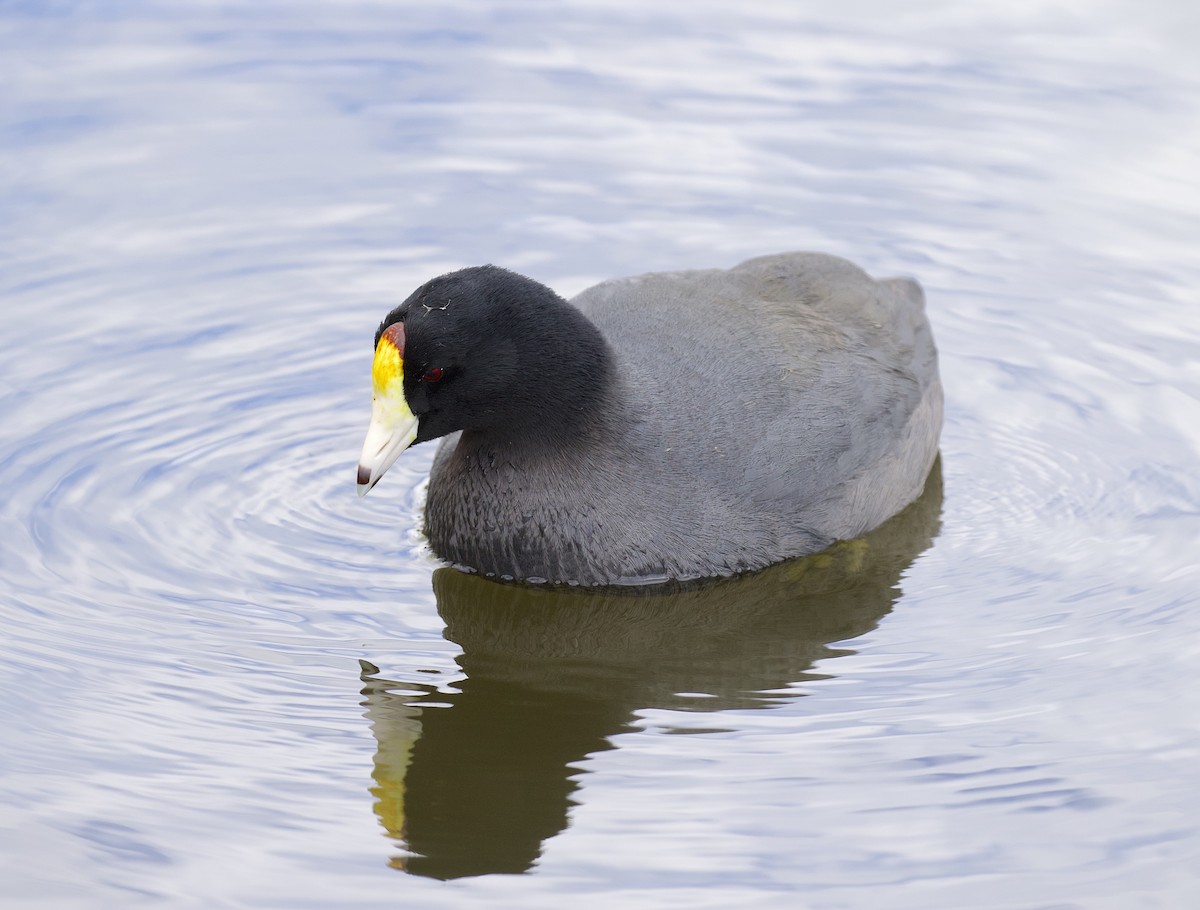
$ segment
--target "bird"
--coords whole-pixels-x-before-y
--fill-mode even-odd
[[[472,266],[428,280],[385,316],[375,334],[371,420],[358,465],[358,494],[367,494],[408,446],[441,438],[431,466],[423,528],[433,553],[459,569],[506,581],[595,587],[686,582],[746,573],[862,536],[918,498],[937,455],[944,408],[937,353],[920,283],[908,277],[874,279],[853,263],[830,254],[793,252],[759,256],[733,267],[652,273],[604,281],[567,300],[540,282],[495,265]]]

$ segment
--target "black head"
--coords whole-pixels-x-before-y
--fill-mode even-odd
[[[596,328],[581,313],[541,283],[495,266],[486,265],[453,272],[426,282],[388,315],[375,333],[376,346],[383,332],[399,321],[404,327],[403,388],[409,407],[418,420],[417,443],[460,430],[526,435],[565,430],[595,414],[595,406],[607,391],[610,359],[606,343]]]

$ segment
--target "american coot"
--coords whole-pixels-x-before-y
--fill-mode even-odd
[[[874,280],[850,262],[823,254],[789,253],[752,259],[732,269],[652,274],[603,282],[568,302],[530,278],[493,266],[472,267],[432,279],[387,315],[376,334],[372,419],[358,469],[359,494],[367,493],[408,445],[445,436],[433,463],[426,507],[426,534],[437,555],[459,566],[497,577],[594,585],[638,583],[731,575],[822,549],[836,540],[858,537],[917,498],[936,455],[943,406],[937,359],[920,285],[909,279]]]

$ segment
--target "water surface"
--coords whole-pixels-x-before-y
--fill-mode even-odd
[[[131,2],[8,4],[0,12],[0,594],[0,902],[6,907],[466,907],[1182,907],[1200,900],[1198,689],[1200,549],[1200,260],[1200,80],[1195,16],[1177,4],[839,4],[836,12],[768,2],[491,4]],[[602,278],[657,269],[714,266],[789,248],[845,254],[876,274],[914,274],[927,288],[948,399],[940,472],[913,509],[865,540],[745,579],[640,597],[497,586],[439,566],[418,535],[429,446],[407,453],[368,500],[355,499],[352,472],[368,415],[371,337],[381,315],[428,277],[456,266],[495,261],[573,293]]]

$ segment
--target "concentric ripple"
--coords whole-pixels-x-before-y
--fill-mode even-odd
[[[29,609],[61,609],[61,588],[68,585],[84,613],[111,601],[160,614],[164,603],[176,603],[188,621],[225,623],[240,612],[278,611],[281,618],[316,617],[359,610],[374,601],[396,601],[398,591],[413,584],[427,590],[432,557],[422,557],[418,515],[421,487],[432,452],[418,449],[390,473],[381,496],[365,501],[356,497],[352,470],[369,413],[369,341],[379,303],[346,316],[347,309],[316,298],[292,306],[295,316],[286,325],[245,314],[281,312],[285,306],[247,294],[252,299],[237,313],[209,305],[204,318],[165,326],[134,320],[139,330],[106,331],[70,324],[49,343],[40,338],[39,370],[23,377],[0,457],[0,483],[12,493],[7,512],[15,533],[3,561],[11,585]],[[148,312],[152,302],[133,299],[133,312]],[[283,285],[308,280],[292,275]]]
[[[967,337],[986,321],[984,304],[971,299],[939,320],[938,335],[948,399],[942,451],[947,473],[949,520],[958,524],[955,542],[1017,551],[1039,542],[1047,553],[1065,554],[1064,548],[1085,541],[1086,549],[1111,558],[1145,530],[1146,523],[1194,510],[1200,498],[1200,481],[1185,467],[1200,457],[1200,442],[1191,427],[1200,419],[1200,405],[1174,388],[1171,363],[1140,358],[1133,373],[1134,351],[1116,353],[1095,338],[1088,323],[1054,324],[1035,312],[1021,321],[1009,317],[989,328],[998,353],[967,355]],[[1155,439],[1154,455],[1148,459],[1146,440]]]

